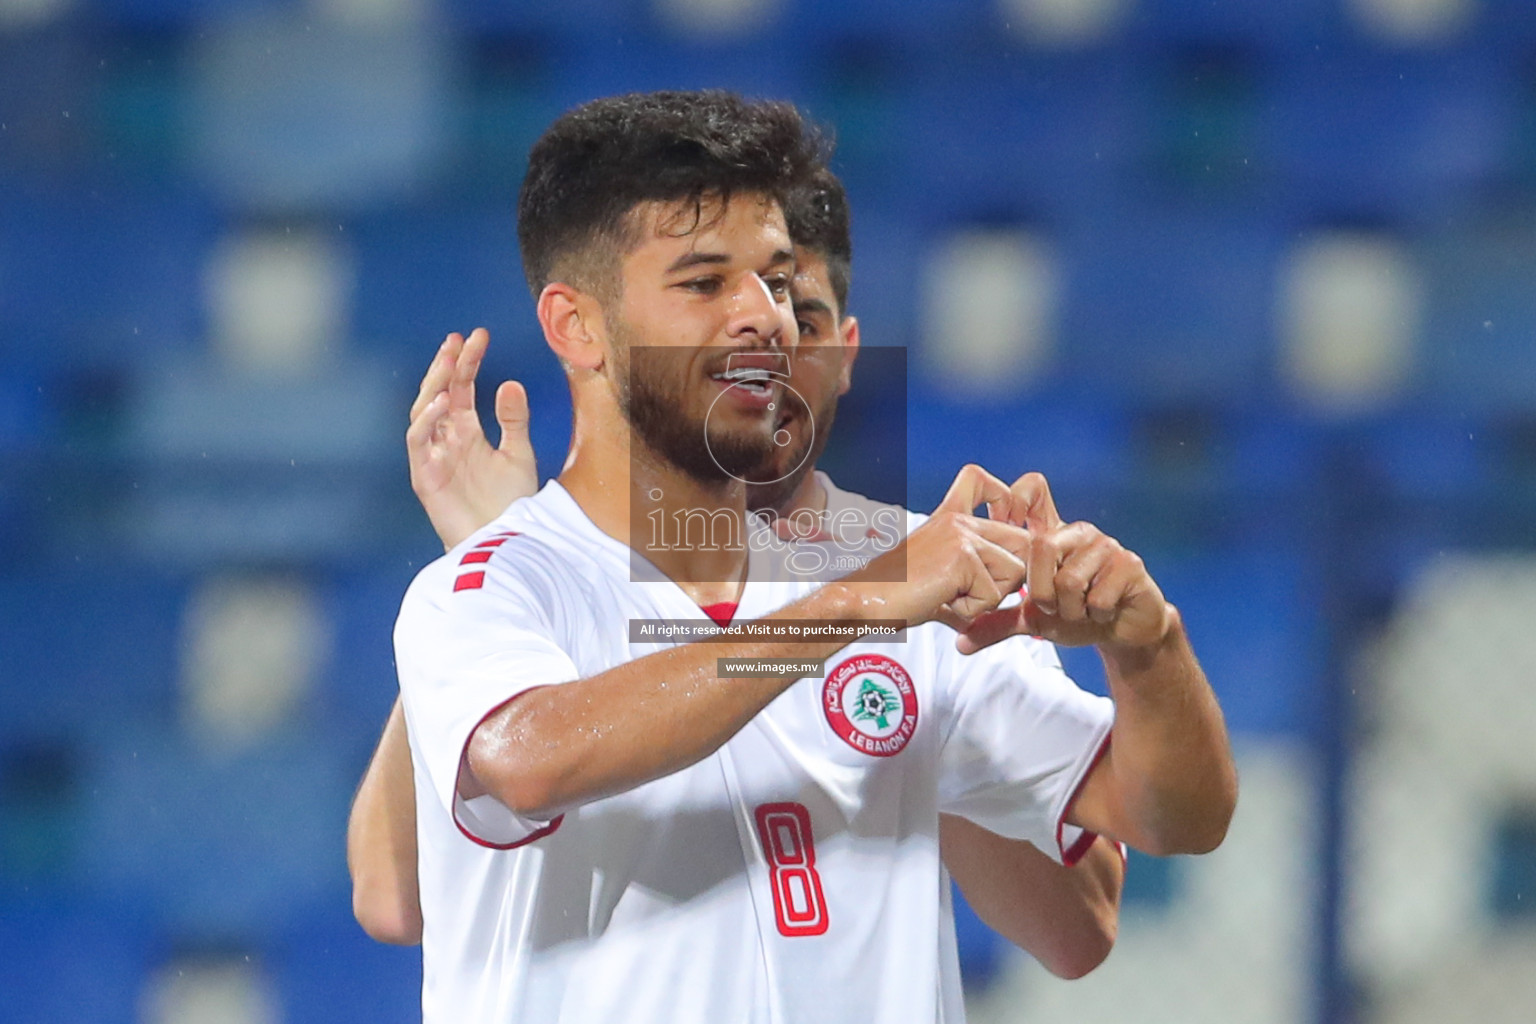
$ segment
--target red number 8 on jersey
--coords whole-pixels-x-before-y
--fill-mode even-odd
[[[756,825],[767,863],[778,929],[786,937],[816,936],[825,933],[828,927],[828,914],[819,875],[815,868],[815,856],[810,817],[807,808],[800,804],[787,802],[760,805],[755,811]]]

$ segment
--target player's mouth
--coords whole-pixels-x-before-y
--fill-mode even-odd
[[[747,367],[740,367],[712,374],[711,378],[727,387],[735,386],[754,394],[766,394],[771,391],[773,384],[773,375],[766,369]]]
[[[787,360],[782,353],[767,351],[745,351],[730,354],[722,367],[709,374],[711,380],[724,391],[723,397],[744,410],[763,411],[779,406],[782,393],[780,382],[787,374]]]
[[[712,374],[711,378],[722,391],[718,401],[726,403],[744,412],[755,414],[763,414],[780,405],[781,389],[777,382],[766,371],[750,370],[734,370],[729,372]]]

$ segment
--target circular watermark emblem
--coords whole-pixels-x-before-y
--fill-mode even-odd
[[[905,747],[915,732],[918,719],[918,702],[910,675],[899,663],[884,655],[871,653],[854,656],[842,662],[828,674],[823,687],[823,709],[829,725],[838,736],[861,753],[879,757],[894,756]]]
[[[713,451],[709,439],[710,418],[721,399],[733,389],[744,387],[738,383],[729,386],[719,394],[711,404],[705,418],[703,441],[712,461],[725,474],[744,483],[765,485],[776,483],[787,478],[799,470],[809,457],[814,446],[806,443],[801,459],[778,477],[770,480],[748,480],[730,472],[723,467]],[[809,432],[809,437],[813,439],[815,434],[815,421],[808,402],[780,376],[776,379],[782,389],[778,402],[794,402],[804,410],[805,429]],[[773,442],[778,447],[784,447],[791,439],[788,431],[781,429],[775,431]]]

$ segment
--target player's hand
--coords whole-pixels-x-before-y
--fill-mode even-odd
[[[502,430],[499,447],[490,447],[475,408],[475,380],[489,342],[489,332],[479,327],[466,339],[456,332],[448,335],[429,366],[411,410],[411,421],[406,437],[412,487],[446,548],[451,548],[500,514],[513,501],[537,491],[537,469],[528,431],[529,415],[526,391],[515,381],[504,382],[496,393],[496,416]]]
[[[871,563],[866,574],[873,579],[890,579],[890,570],[905,558],[905,582],[884,585],[866,584],[886,609],[887,617],[904,619],[912,626],[937,619],[961,631],[1017,590],[1026,576],[1030,539],[1026,530],[1006,520],[1014,499],[1003,482],[974,465],[962,469],[940,507],[901,546]],[[987,519],[973,514],[974,509],[985,502],[996,517]],[[846,576],[846,582],[859,583],[863,572]]]
[[[994,494],[989,501],[989,512],[1003,514],[1009,521],[1025,527],[1029,534],[1025,600],[1014,608],[990,610],[976,617],[962,632],[957,644],[962,653],[970,653],[1015,634],[1035,635],[1065,646],[1103,645],[1117,647],[1149,647],[1162,641],[1173,624],[1173,610],[1138,556],[1088,522],[1062,523],[1046,480],[1040,473],[1029,473],[1013,483],[1006,500]]]

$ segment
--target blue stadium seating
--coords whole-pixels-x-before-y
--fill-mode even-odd
[[[921,328],[920,289],[925,248],[921,225],[891,216],[873,201],[879,196],[850,189],[850,202],[853,208],[852,235],[854,257],[848,311],[860,320],[862,344],[877,346],[914,346]],[[917,370],[916,364],[909,364],[909,372]],[[862,203],[867,194],[871,202]],[[855,369],[855,385],[859,380]]]
[[[1001,214],[1051,213],[1081,206],[1106,190],[1146,148],[1150,126],[1135,86],[1142,62],[1122,53],[1064,57],[1002,55],[958,62],[943,54],[917,62],[896,101],[898,113],[893,133],[900,144],[901,179],[891,190],[891,198],[902,203],[900,215],[931,223]]]
[[[285,10],[297,12],[304,8],[300,0],[88,0],[89,5],[105,23],[133,28],[169,28],[192,29],[214,22],[221,22],[250,13]]]
[[[1169,600],[1181,609],[1193,644],[1234,733],[1267,736],[1310,736],[1320,729],[1322,672],[1325,654],[1317,573],[1303,549],[1293,545],[1266,552],[1228,551],[1184,555],[1146,550],[1140,552]],[[1097,652],[1086,649],[1062,649],[1063,662],[1070,674],[1087,688],[1107,693]]]
[[[994,0],[843,0],[837,3],[819,3],[814,0],[793,0],[785,5],[782,23],[795,26],[795,45],[813,48],[828,43],[845,43],[853,39],[897,48],[909,52],[933,51],[996,37],[1005,23]]]
[[[186,585],[180,579],[113,566],[110,553],[81,549],[71,565],[0,576],[0,732],[0,743],[12,738],[72,736],[97,737],[130,719],[170,716],[179,672],[179,632]]]
[[[1316,217],[1362,217],[1414,224],[1434,223],[1459,210],[1473,192],[1496,177],[1513,133],[1512,80],[1502,65],[1463,56],[1325,55],[1269,68],[1263,103],[1261,151],[1255,155],[1278,178],[1279,197]]]
[[[1073,495],[1099,495],[1106,489],[1123,485],[1132,472],[1131,428],[1127,412],[1112,401],[1083,400],[1077,395],[1058,392],[984,404],[968,399],[936,397],[914,387],[908,402],[908,462],[910,507],[926,511],[936,506],[963,463],[976,461],[1007,481],[1029,471],[1040,471],[1050,479],[1064,513],[1071,518],[1086,516],[1093,510],[1074,503]]]
[[[370,752],[398,691],[393,659],[393,626],[399,603],[416,570],[442,551],[428,542],[422,545],[420,558],[414,565],[403,562],[370,570],[334,574],[321,591],[332,630],[333,657],[321,673],[316,705],[325,733],[341,738],[351,737],[352,748]]]
[[[195,200],[181,197],[163,200],[60,192],[0,198],[0,280],[7,282],[0,296],[0,359],[15,365],[49,368],[64,366],[126,366],[155,353],[184,352],[202,335],[202,273],[219,224],[219,215]]]
[[[517,3],[506,3],[499,0],[443,0],[442,6],[450,19],[467,30],[488,35],[519,35],[549,41],[573,42],[593,37],[616,38],[642,24],[642,0],[527,0]]]
[[[984,990],[995,978],[1002,964],[1003,940],[984,923],[966,901],[958,885],[953,885],[952,892],[957,948],[962,979],[966,988],[978,991]]]
[[[362,770],[355,754],[325,740],[323,733],[291,727],[247,750],[205,749],[173,723],[122,729],[92,750],[86,778],[84,819],[92,841],[80,854],[82,877],[107,890],[137,893],[150,905],[166,933],[186,942],[250,941],[274,935],[317,907],[348,905],[344,850],[345,823],[351,796]]]
[[[1261,394],[1271,362],[1275,284],[1285,238],[1281,222],[1263,214],[1201,206],[1161,204],[1100,211],[1091,221],[1067,226],[1058,239],[1065,283],[1059,352],[1065,376],[1083,387],[1154,402],[1179,401],[1238,402]]]
[[[1519,55],[1527,51],[1532,41],[1536,39],[1536,9],[1522,0],[1484,0],[1478,13],[1477,28],[1482,41],[1492,49],[1507,50]]]
[[[423,373],[437,347],[449,331],[467,332],[474,326],[488,326],[493,334],[490,359],[526,363],[526,354],[542,341],[519,260],[514,220],[515,198],[509,194],[500,205],[458,210],[443,208],[394,211],[354,219],[345,230],[354,248],[357,274],[354,298],[354,335],[364,350],[389,354],[412,374]]]
[[[139,998],[156,950],[154,934],[140,917],[105,906],[6,901],[0,914],[0,992],[4,993],[3,1019],[12,1024],[49,1024],[66,1021],[89,1021],[93,1024],[139,1024]]]
[[[57,410],[42,375],[18,369],[12,372],[0,372],[0,456],[34,452],[55,438],[59,426]]]
[[[350,901],[339,899],[300,919],[273,939],[263,954],[263,963],[276,982],[285,1024],[328,1024],[350,1020],[404,1024],[421,1021],[421,950],[388,946],[370,940],[349,913]]]
[[[676,89],[727,88],[748,96],[803,100],[805,71],[811,53],[795,45],[771,45],[754,33],[746,38],[686,40],[660,33],[645,33],[612,40],[590,37],[583,45],[571,48],[552,70],[550,91],[561,110],[598,97],[637,91]]]
[[[1295,0],[1278,4],[1255,0],[1224,0],[1218,3],[1191,3],[1186,0],[1138,0],[1124,36],[1142,46],[1150,44],[1161,47],[1217,47],[1259,49],[1282,55],[1318,43],[1334,45],[1345,28],[1345,15],[1339,0]]]
[[[1480,416],[1536,411],[1536,297],[1530,289],[1532,244],[1536,244],[1536,228],[1529,213],[1506,211],[1482,215],[1467,227],[1426,237],[1421,249],[1427,277],[1426,314],[1422,343],[1423,391],[1430,404],[1442,414],[1454,411]]]

